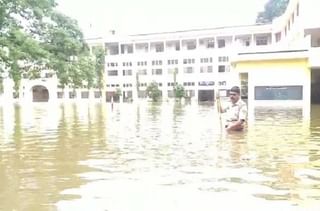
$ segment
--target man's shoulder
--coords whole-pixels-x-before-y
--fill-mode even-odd
[[[239,104],[246,105],[246,102],[241,99],[239,99]]]
[[[239,99],[238,104],[240,107],[246,106],[246,103],[241,99]]]

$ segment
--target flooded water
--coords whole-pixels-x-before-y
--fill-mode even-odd
[[[115,104],[112,111],[110,104],[82,104],[51,105],[43,103],[26,106],[12,106],[8,105],[0,107],[0,210],[8,211],[19,210],[44,210],[137,211],[210,211],[215,210],[242,211],[271,211],[320,210],[320,107],[314,106],[312,110],[312,117],[310,121],[304,120],[300,109],[279,109],[263,108],[255,111],[255,118],[244,132],[226,134],[220,127],[218,114],[212,106],[200,105],[178,105],[169,104],[155,105],[144,103],[138,104]]]

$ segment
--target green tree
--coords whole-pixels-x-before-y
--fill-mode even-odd
[[[174,87],[174,90],[175,98],[179,98],[177,99],[181,100],[181,98],[185,96],[185,91],[184,87],[180,84],[178,84],[178,85]]]
[[[71,84],[75,88],[81,86],[82,79],[82,75],[78,65],[79,58],[88,53],[88,49],[83,39],[83,35],[76,21],[62,14],[54,11],[51,15],[52,23],[46,25],[46,34],[44,40],[44,44],[45,48],[49,53],[49,61],[48,66],[55,71],[59,80],[60,86],[64,89],[66,85]]]
[[[101,46],[97,47],[96,46],[93,50],[93,54],[95,59],[95,67],[97,86],[98,88],[102,94],[102,99],[105,99],[105,89],[104,80],[105,62],[105,52],[103,47]]]
[[[81,73],[81,77],[84,83],[87,87],[89,91],[94,85],[96,77],[94,66],[95,65],[94,61],[92,57],[88,55],[87,55],[79,58],[78,64],[78,68],[79,68],[82,74]]]
[[[95,59],[95,68],[97,79],[97,86],[100,90],[100,92],[103,88],[104,82],[103,75],[104,77],[105,58],[105,53],[103,47],[99,47],[101,46],[97,47],[96,46],[93,50],[93,52]]]
[[[0,74],[0,94],[3,94],[4,91],[3,78]]]
[[[153,82],[149,84],[146,90],[148,97],[150,97],[151,98],[153,102],[157,102],[161,96],[161,92],[158,87],[158,84],[157,83],[153,81]]]
[[[55,0],[0,0],[0,74],[5,68],[9,70],[9,77],[13,78],[15,92],[18,93],[23,74],[30,79],[34,79],[39,78],[43,70],[51,69],[54,70],[59,80],[60,85],[63,89],[67,85],[71,84],[74,88],[78,88],[85,84],[90,88],[94,85],[94,79],[101,75],[95,74],[94,62],[89,55],[89,50],[83,39],[83,35],[76,21],[67,16],[55,11],[56,4]]]
[[[47,52],[40,46],[38,42],[34,40],[31,36],[24,33],[21,29],[17,28],[11,28],[8,34],[7,39],[7,43],[6,47],[8,50],[6,61],[6,65],[9,70],[9,76],[13,79],[14,83],[14,88],[16,95],[15,97],[19,97],[19,88],[23,73],[27,73],[32,70],[34,71],[39,70],[44,68],[47,55]]]
[[[21,78],[21,69],[31,68],[38,68],[39,64],[38,64],[45,56],[41,46],[38,41],[41,39],[41,31],[43,24],[44,17],[51,12],[55,5],[54,0],[1,0],[0,5],[0,65],[8,68],[10,72],[9,76],[14,76],[15,88],[17,91]],[[22,61],[25,65],[21,65]]]
[[[282,15],[285,11],[287,7],[289,0],[268,0],[264,7],[264,11],[258,13],[257,20],[256,18],[256,23],[271,23],[273,19]]]

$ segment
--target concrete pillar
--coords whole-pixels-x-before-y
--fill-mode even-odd
[[[310,119],[311,111],[311,71],[308,67],[308,69],[306,69],[306,77],[304,81],[303,88],[303,119]]]
[[[198,102],[198,97],[199,99],[198,92],[198,86],[196,85],[194,89],[195,95],[192,100],[196,103]],[[197,83],[196,81],[195,83]]]
[[[94,100],[94,90],[92,89],[90,89],[88,90],[89,94],[88,99],[89,101]]]
[[[254,112],[255,108],[254,99],[255,93],[254,86],[253,82],[250,77],[250,73],[248,73],[248,100],[247,104],[248,112],[248,125],[253,125],[254,123]]]
[[[64,92],[63,97],[63,101],[67,101],[69,98],[69,90],[66,86],[63,90],[63,94]]]

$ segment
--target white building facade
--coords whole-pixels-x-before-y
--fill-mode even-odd
[[[320,21],[320,15],[315,8],[320,8],[320,1],[310,0],[291,0],[285,13],[280,17],[274,20],[272,24],[245,26],[226,27],[158,33],[121,36],[113,33],[107,37],[87,39],[91,51],[96,46],[103,46],[106,52],[105,63],[105,86],[106,98],[102,101],[110,101],[115,92],[121,91],[122,95],[120,101],[128,101],[146,98],[145,88],[152,82],[156,82],[161,90],[163,100],[167,100],[173,97],[173,91],[174,83],[184,85],[187,97],[194,101],[210,101],[214,99],[215,92],[219,90],[221,95],[226,95],[228,89],[235,85],[242,85],[239,73],[232,71],[234,62],[238,60],[239,53],[266,52],[285,50],[306,50],[310,68],[320,68]],[[27,101],[37,101],[37,93],[47,96],[48,101],[65,100],[99,99],[103,95],[97,90],[80,89],[75,91],[68,87],[63,90],[58,86],[58,81],[55,75],[45,73],[40,79],[34,80],[24,79],[21,84],[20,96]],[[13,98],[12,79],[4,78],[4,93],[5,99]],[[242,94],[246,97],[245,86]]]
[[[271,25],[257,25],[253,26],[245,26],[195,30],[182,31],[165,33],[143,34],[123,37],[114,35],[101,39],[99,43],[103,43],[106,51],[105,76],[107,96],[111,96],[117,89],[121,89],[124,100],[129,99],[135,99],[147,97],[145,91],[149,83],[156,82],[162,93],[162,99],[166,100],[173,97],[173,91],[174,83],[183,85],[186,91],[186,95],[195,101],[209,101],[214,99],[214,92],[219,90],[223,93],[235,85],[239,85],[239,80],[238,75],[232,72],[231,68],[230,58],[242,48],[253,49],[263,49],[272,46],[272,30]],[[87,41],[92,48],[97,44],[97,40],[92,40]]]

